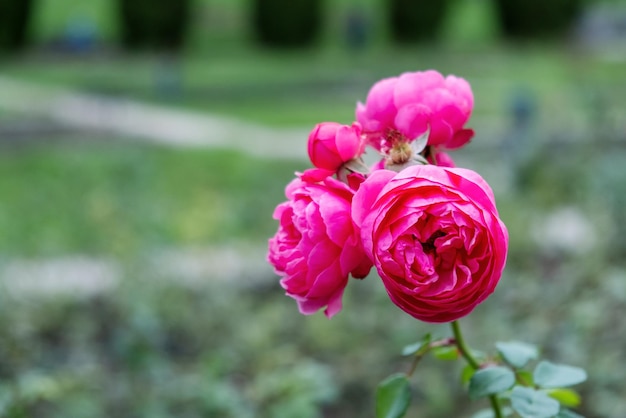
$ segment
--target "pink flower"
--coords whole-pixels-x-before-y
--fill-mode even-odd
[[[345,163],[359,156],[363,153],[364,144],[361,138],[361,130],[359,125],[355,124],[348,126],[333,122],[325,122],[317,125],[311,132],[308,139],[308,154],[313,165],[318,168],[335,172]]]
[[[493,194],[487,183],[476,173],[468,169],[438,167],[430,165],[415,165],[397,173],[387,170],[374,171],[357,191],[353,201],[353,219],[360,228],[365,251],[373,261],[391,299],[396,305],[415,318],[428,322],[450,322],[466,315],[493,292],[502,274],[507,254],[508,234],[505,226],[498,217]]]
[[[287,201],[278,205],[273,216],[280,224],[277,232],[269,241],[268,261],[274,266],[276,273],[282,276],[281,286],[286,290],[286,294],[297,301],[300,312],[304,314],[312,314],[324,307],[326,316],[330,318],[342,309],[342,296],[350,274],[356,278],[364,278],[368,273],[372,264],[364,254],[358,230],[351,219],[351,203],[354,192],[346,185],[330,177],[318,182],[309,181],[303,176],[292,181],[286,188]]]
[[[369,92],[365,105],[359,102],[357,106],[356,117],[373,146],[379,150],[388,148],[398,140],[412,141],[430,129],[428,145],[444,147],[448,149],[459,148],[470,140],[474,134],[473,130],[463,128],[471,115],[473,104],[473,96],[470,85],[463,79],[451,75],[444,78],[441,74],[433,70],[405,73],[397,77],[384,79],[375,84]]]
[[[434,164],[441,167],[447,167],[452,168],[456,167],[456,166],[453,159],[452,159],[448,153],[442,152],[436,152],[434,155]]]

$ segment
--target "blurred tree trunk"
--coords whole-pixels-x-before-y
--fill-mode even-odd
[[[570,29],[574,21],[582,10],[583,0],[495,0],[495,7],[502,31],[505,36],[511,38],[537,38],[563,35]]]
[[[296,47],[309,46],[314,43],[319,34],[322,21],[322,0],[252,0],[252,24],[257,41],[268,46],[277,47]]]
[[[128,49],[178,50],[185,46],[191,15],[192,0],[118,0],[118,13],[120,21],[122,45]]]
[[[27,45],[29,36],[29,28],[34,2],[33,0],[0,0],[0,52],[14,52],[22,49]]]
[[[432,40],[436,38],[448,8],[448,0],[389,0],[388,4],[389,8],[388,15],[390,30],[393,41],[400,43],[411,43],[426,40]]]

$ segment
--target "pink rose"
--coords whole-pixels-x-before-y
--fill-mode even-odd
[[[456,166],[453,159],[452,159],[448,153],[442,152],[436,152],[434,155],[434,164],[441,167],[447,167],[451,168],[456,167]]]
[[[493,194],[487,183],[476,173],[468,169],[438,167],[430,165],[415,165],[397,173],[387,170],[374,171],[356,192],[353,202],[353,219],[360,228],[365,251],[373,261],[391,299],[396,305],[415,318],[428,322],[450,322],[466,315],[493,292],[502,274],[507,254],[508,234],[505,226],[498,217]]]
[[[330,177],[318,182],[309,181],[303,176],[292,181],[286,188],[287,201],[278,205],[273,216],[280,224],[277,232],[269,241],[268,259],[282,279],[280,283],[288,295],[297,301],[300,312],[304,314],[311,314],[326,306],[325,315],[330,318],[342,309],[342,296],[350,274],[357,278],[364,278],[368,273],[372,264],[364,254],[358,230],[351,219],[351,204],[354,193],[348,186]]]
[[[451,75],[444,78],[441,74],[433,70],[405,73],[397,77],[384,79],[375,84],[369,92],[365,104],[357,103],[356,117],[373,146],[379,150],[389,148],[398,138],[410,142],[430,129],[427,145],[444,147],[448,149],[459,148],[470,140],[474,134],[473,130],[463,128],[472,113],[474,99],[470,85],[463,79]]]
[[[361,138],[361,130],[359,125],[355,124],[348,126],[333,122],[325,122],[317,125],[311,132],[308,139],[308,154],[313,165],[318,168],[335,172],[345,163],[359,156],[363,153],[364,144]]]

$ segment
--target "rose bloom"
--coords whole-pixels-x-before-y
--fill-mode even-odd
[[[345,163],[359,156],[363,153],[364,144],[361,138],[361,130],[360,126],[357,122],[351,126],[343,125],[333,122],[325,122],[316,125],[309,135],[308,142],[308,155],[313,165],[318,168],[335,172]]]
[[[502,274],[507,254],[508,234],[505,226],[498,217],[493,194],[487,183],[476,173],[468,169],[438,167],[430,165],[415,165],[397,173],[387,170],[374,171],[360,187],[353,200],[353,217],[356,224],[361,227],[361,235],[366,252],[373,261],[391,299],[396,305],[415,318],[428,322],[450,322],[466,315],[493,292]]]
[[[312,314],[324,307],[326,316],[330,318],[342,309],[342,296],[350,274],[356,278],[362,278],[366,276],[373,265],[364,253],[358,231],[351,218],[351,203],[354,193],[347,185],[329,177],[318,182],[313,180],[305,173],[291,182],[286,189],[287,201],[278,205],[275,210],[273,217],[279,221],[278,231],[269,241],[268,261],[274,266],[276,273],[283,277],[280,282],[287,295],[296,300],[302,314]]]
[[[456,166],[453,159],[452,159],[448,153],[442,152],[438,152],[434,155],[433,162],[434,164],[441,167],[447,167],[452,168]]]
[[[420,72],[408,72],[397,77],[387,78],[376,83],[370,90],[365,104],[358,102],[356,112],[356,117],[372,145],[379,150],[388,148],[397,140],[412,141],[430,129],[427,145],[452,149],[459,148],[470,140],[474,134],[473,130],[464,128],[472,112],[474,101],[470,85],[464,79],[450,75],[446,77],[433,70]]]

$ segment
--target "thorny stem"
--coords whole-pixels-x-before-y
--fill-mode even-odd
[[[418,364],[424,356],[426,354],[431,350],[438,347],[455,346],[456,344],[454,338],[446,338],[440,340],[434,341],[429,344],[425,347],[417,352],[413,357],[413,361],[407,374],[408,377],[412,376],[415,371]]]
[[[475,370],[480,369],[480,364],[476,358],[472,354],[463,337],[458,321],[453,321],[451,324],[453,332],[457,347],[462,355],[471,367]],[[494,415],[495,418],[503,418],[504,416],[502,412],[501,407],[496,395],[489,396],[492,409],[493,409]]]
[[[418,364],[423,357],[423,355],[415,355],[413,359],[413,361],[409,370],[407,373],[407,376],[410,377],[412,376],[416,369]]]

